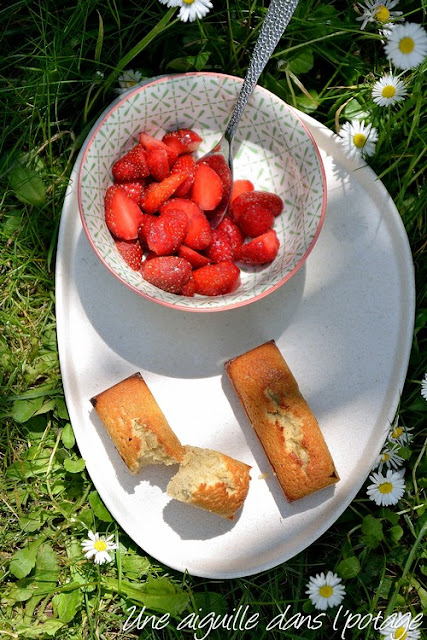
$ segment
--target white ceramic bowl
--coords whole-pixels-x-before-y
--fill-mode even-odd
[[[260,87],[256,88],[247,105],[235,136],[234,178],[250,179],[257,190],[265,190],[278,194],[284,200],[284,211],[276,218],[274,227],[280,240],[280,250],[275,260],[270,264],[258,266],[241,265],[241,285],[232,293],[216,297],[196,296],[188,297],[167,293],[150,284],[128,266],[117,251],[104,219],[104,195],[112,180],[111,168],[114,162],[137,142],[139,132],[143,131],[160,138],[165,132],[180,128],[192,128],[204,139],[197,153],[198,158],[211,149],[218,141],[227,124],[242,83],[240,78],[214,73],[190,73],[156,79],[129,92],[111,106],[94,126],[89,136],[82,159],[78,185],[79,205],[83,226],[91,245],[102,262],[115,276],[136,293],[156,302],[179,310],[212,312],[226,310],[248,304],[269,294],[291,278],[306,260],[320,233],[326,208],[326,183],[322,160],[313,138],[294,110],[272,93]]]

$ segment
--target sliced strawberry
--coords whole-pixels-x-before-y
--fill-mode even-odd
[[[237,251],[235,255],[235,260],[251,264],[263,264],[272,261],[276,256],[278,252],[280,244],[276,232],[272,229],[242,245]]]
[[[244,238],[243,234],[238,226],[231,218],[225,217],[217,227],[216,229],[227,235],[231,245],[233,251],[233,255],[239,247],[243,244]]]
[[[192,269],[190,264],[184,259],[177,256],[158,256],[145,261],[142,266],[141,271],[144,279],[160,289],[171,293],[180,294],[192,275]]]
[[[152,183],[147,186],[142,198],[141,206],[146,213],[152,214],[158,211],[159,207],[171,197],[179,186],[188,178],[191,170],[183,171],[172,174],[159,183]]]
[[[182,288],[181,293],[181,295],[189,297],[194,297],[196,288],[194,276],[192,274],[191,276],[187,282]]]
[[[271,210],[275,216],[279,215],[283,209],[283,201],[279,196],[273,193],[261,191],[249,191],[241,194],[235,198],[231,204],[231,211],[236,221],[239,221],[240,215],[243,210],[250,205],[257,205],[265,208]]]
[[[140,225],[138,231],[138,237],[139,241],[143,247],[148,248],[147,238],[150,227],[158,220],[158,216],[143,213]]]
[[[252,182],[248,180],[244,179],[236,179],[233,183],[231,196],[230,203],[237,197],[242,193],[254,191],[254,186]]]
[[[273,227],[275,216],[271,210],[256,203],[250,203],[241,210],[239,215],[238,224],[245,236],[254,238],[263,234]]]
[[[195,250],[183,244],[180,245],[178,252],[178,256],[184,258],[196,269],[209,264],[209,258]]]
[[[138,143],[122,158],[134,164],[138,167],[140,173],[140,177],[148,177],[149,173],[148,163],[147,162],[146,153],[143,146]]]
[[[233,181],[232,180],[232,174],[229,166],[225,158],[222,154],[214,154],[204,158],[203,162],[205,162],[217,173],[221,180],[223,188],[223,194],[220,202],[212,213],[209,214],[209,218],[217,217],[221,217],[229,204]]]
[[[143,251],[140,242],[137,240],[132,240],[128,241],[124,240],[116,240],[115,244],[119,252],[128,265],[135,271],[139,271],[140,269],[143,255]]]
[[[120,185],[126,192],[129,197],[136,202],[140,204],[145,185],[145,180],[141,178],[128,182],[124,182]]]
[[[107,226],[111,233],[117,238],[125,240],[131,240],[138,238],[138,229],[141,223],[143,214],[137,203],[129,197],[124,189],[118,184],[108,187],[105,197],[105,218]]]
[[[116,182],[124,182],[134,180],[140,178],[140,172],[139,168],[135,164],[124,157],[122,157],[115,162],[112,167],[112,171],[113,177]]]
[[[156,148],[156,149],[160,148],[165,150],[168,154],[169,161],[169,165],[172,166],[176,162],[178,155],[176,151],[167,145],[162,141],[144,132],[139,134],[139,142],[147,151]]]
[[[160,182],[166,178],[170,174],[169,160],[167,152],[165,149],[158,148],[154,148],[149,150],[146,152],[148,167],[151,175],[156,181]]]
[[[206,162],[200,162],[197,164],[194,182],[190,194],[191,199],[200,206],[203,211],[212,211],[220,204],[223,194],[223,186],[221,178],[218,175]]]
[[[212,229],[212,242],[206,250],[205,253],[210,262],[217,263],[225,261],[232,261],[234,256],[234,252],[228,235],[223,231],[216,229]]]
[[[166,133],[163,137],[162,141],[176,151],[178,155],[185,153],[191,153],[197,150],[203,139],[194,131],[190,129],[178,129],[178,130]]]
[[[167,255],[173,253],[178,250],[186,234],[189,223],[186,214],[181,209],[170,209],[158,216],[153,224],[150,224],[146,235],[147,239],[148,248],[153,251],[158,255]]]
[[[212,240],[212,229],[204,213],[197,204],[190,200],[185,198],[173,198],[161,206],[160,211],[162,213],[169,208],[178,208],[183,210],[187,215],[189,222],[187,233],[182,243],[193,249],[200,251],[208,247]]]
[[[195,282],[195,292],[202,295],[215,296],[228,293],[235,289],[239,282],[240,269],[232,262],[222,262],[212,265],[207,265],[192,272]]]
[[[190,170],[190,174],[188,178],[179,186],[175,193],[175,197],[182,197],[187,195],[191,188],[194,182],[195,173],[196,169],[196,159],[192,156],[187,154],[179,157],[173,166],[171,172],[173,173],[178,172],[184,170]]]

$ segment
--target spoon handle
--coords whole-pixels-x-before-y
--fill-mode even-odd
[[[287,26],[299,1],[300,0],[270,0],[269,8],[261,28],[258,39],[255,45],[246,75],[234,109],[224,135],[225,139],[230,141],[234,134],[244,109],[255,87],[260,75],[269,59]]]

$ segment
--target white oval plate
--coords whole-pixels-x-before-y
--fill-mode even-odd
[[[345,157],[334,135],[307,115],[299,114],[311,131],[321,151],[327,175],[328,205],[322,233],[306,263],[291,280],[267,297],[247,306],[217,314],[202,315],[167,308],[133,294],[105,269],[92,250],[81,226],[75,189],[81,153],[74,168],[63,210],[58,249],[56,279],[58,342],[65,395],[78,445],[94,484],[112,515],[125,531],[146,552],[169,567],[207,578],[231,578],[247,576],[279,565],[310,545],[334,523],[363,485],[382,446],[395,413],[405,378],[412,340],[415,302],[412,257],[404,226],[389,194],[369,167]],[[218,449],[253,466],[249,495],[239,516],[233,523],[168,498],[164,489],[176,468],[151,466],[134,477],[128,472],[89,403],[89,398],[137,370],[141,372],[182,443]],[[222,368],[224,361],[274,337],[319,422],[342,480],[335,486],[289,505],[283,497],[263,452]]]

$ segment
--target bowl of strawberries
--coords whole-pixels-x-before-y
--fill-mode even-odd
[[[83,155],[78,180],[78,195],[81,220],[90,244],[105,267],[134,292],[157,303],[179,310],[209,312],[236,308],[264,297],[285,283],[304,263],[318,238],[323,222],[326,205],[326,183],[322,160],[310,132],[295,112],[274,94],[257,86],[245,110],[234,139],[233,174],[220,152],[208,154],[218,142],[227,124],[242,83],[242,79],[218,73],[187,73],[156,79],[127,93],[106,111],[89,134]]]

